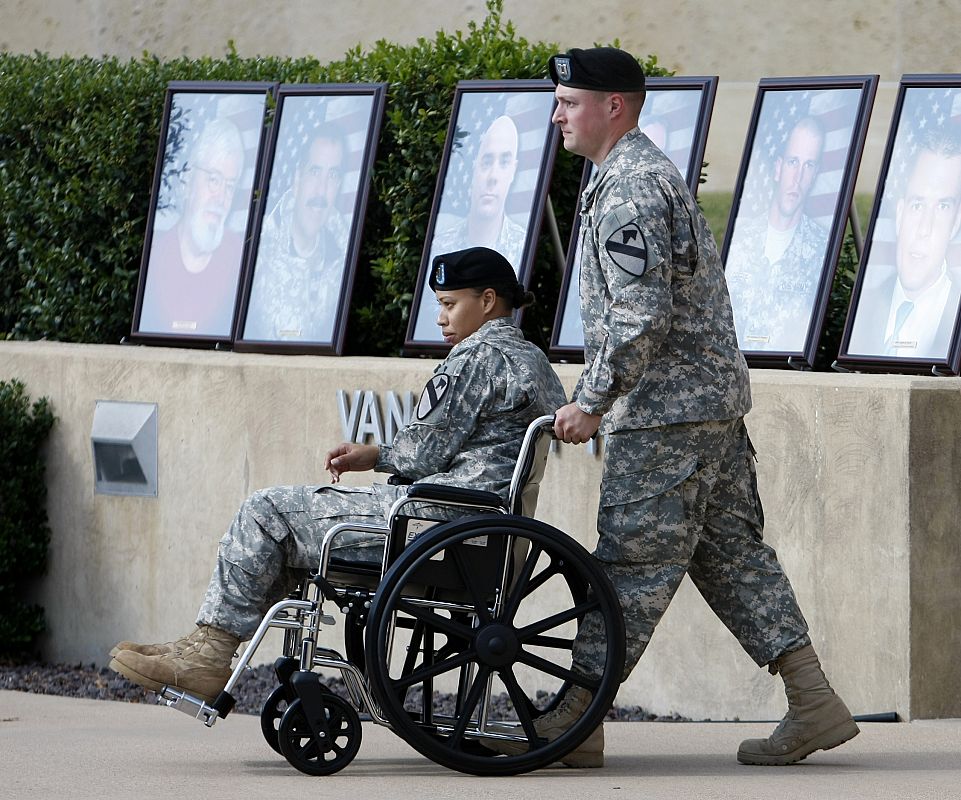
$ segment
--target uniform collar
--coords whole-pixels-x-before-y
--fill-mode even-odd
[[[635,127],[626,133],[616,142],[599,167],[595,168],[592,176],[582,195],[583,202],[586,206],[592,199],[598,187],[615,162],[621,155],[636,140],[642,135],[639,127]]]
[[[481,341],[508,333],[515,332],[519,335],[519,330],[511,316],[504,316],[487,321],[475,332],[454,346],[449,353],[448,357],[457,354],[463,349],[468,348]]]

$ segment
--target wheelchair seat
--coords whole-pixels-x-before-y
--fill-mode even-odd
[[[510,483],[506,503],[497,493],[442,484],[416,483],[410,484],[407,494],[392,508],[387,528],[381,530],[393,545],[393,551],[380,561],[361,561],[342,558],[330,551],[322,574],[335,585],[349,585],[359,582],[366,590],[375,588],[387,566],[414,537],[444,520],[424,520],[420,517],[403,515],[401,511],[416,501],[429,505],[443,504],[448,507],[459,508],[466,513],[476,513],[488,510],[499,511],[530,517],[535,514],[540,484],[544,475],[552,439],[553,417],[546,414],[530,424],[522,442]],[[358,529],[349,523],[336,529],[336,533]],[[416,533],[409,535],[413,520],[419,521]],[[337,537],[332,529],[331,543]]]

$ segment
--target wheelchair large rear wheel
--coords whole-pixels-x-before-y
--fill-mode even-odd
[[[612,586],[596,560],[584,548],[562,532],[536,520],[512,515],[481,515],[435,527],[412,542],[389,569],[376,593],[367,626],[366,641],[368,677],[372,692],[395,732],[426,757],[452,769],[478,775],[518,774],[548,765],[574,750],[601,723],[617,692],[624,661],[624,621]],[[534,724],[572,684],[588,689],[593,697],[584,713],[566,732],[550,742],[538,736]],[[600,677],[589,678],[572,670],[573,640],[579,625],[589,613],[604,666]],[[482,744],[498,737],[512,740],[514,754],[497,755]]]

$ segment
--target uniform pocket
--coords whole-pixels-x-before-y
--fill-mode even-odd
[[[697,465],[697,457],[693,455],[677,462],[662,465],[649,469],[618,475],[605,476],[601,491],[600,505],[607,507],[642,501],[658,495],[682,482],[692,475]]]
[[[309,496],[315,487],[295,486],[284,486],[265,490],[261,493],[278,513],[293,513],[306,511],[309,507]]]
[[[242,529],[237,531],[236,535],[231,531],[226,532],[220,541],[219,550],[219,557],[224,561],[250,575],[263,575],[267,570],[277,551],[277,546],[273,539],[268,536],[250,535],[250,531]]]
[[[628,563],[668,559],[676,549],[678,542],[686,538],[684,497],[681,486],[697,470],[697,456],[691,456],[681,460],[646,470],[606,477],[602,483],[598,524],[599,538],[596,554],[602,561]]]
[[[365,516],[380,515],[382,511],[382,503],[371,487],[353,487],[337,485],[320,487],[311,495],[308,510],[312,518],[317,519],[347,516]]]

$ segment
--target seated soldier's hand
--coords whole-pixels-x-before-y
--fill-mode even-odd
[[[375,445],[368,445],[344,442],[327,452],[325,460],[325,468],[329,471],[332,483],[339,482],[341,474],[350,471],[365,471],[373,469],[376,465],[379,455],[379,448]]]
[[[587,414],[574,403],[570,403],[557,410],[555,414],[554,431],[556,437],[566,443],[580,444],[589,441],[599,428],[603,416]]]

